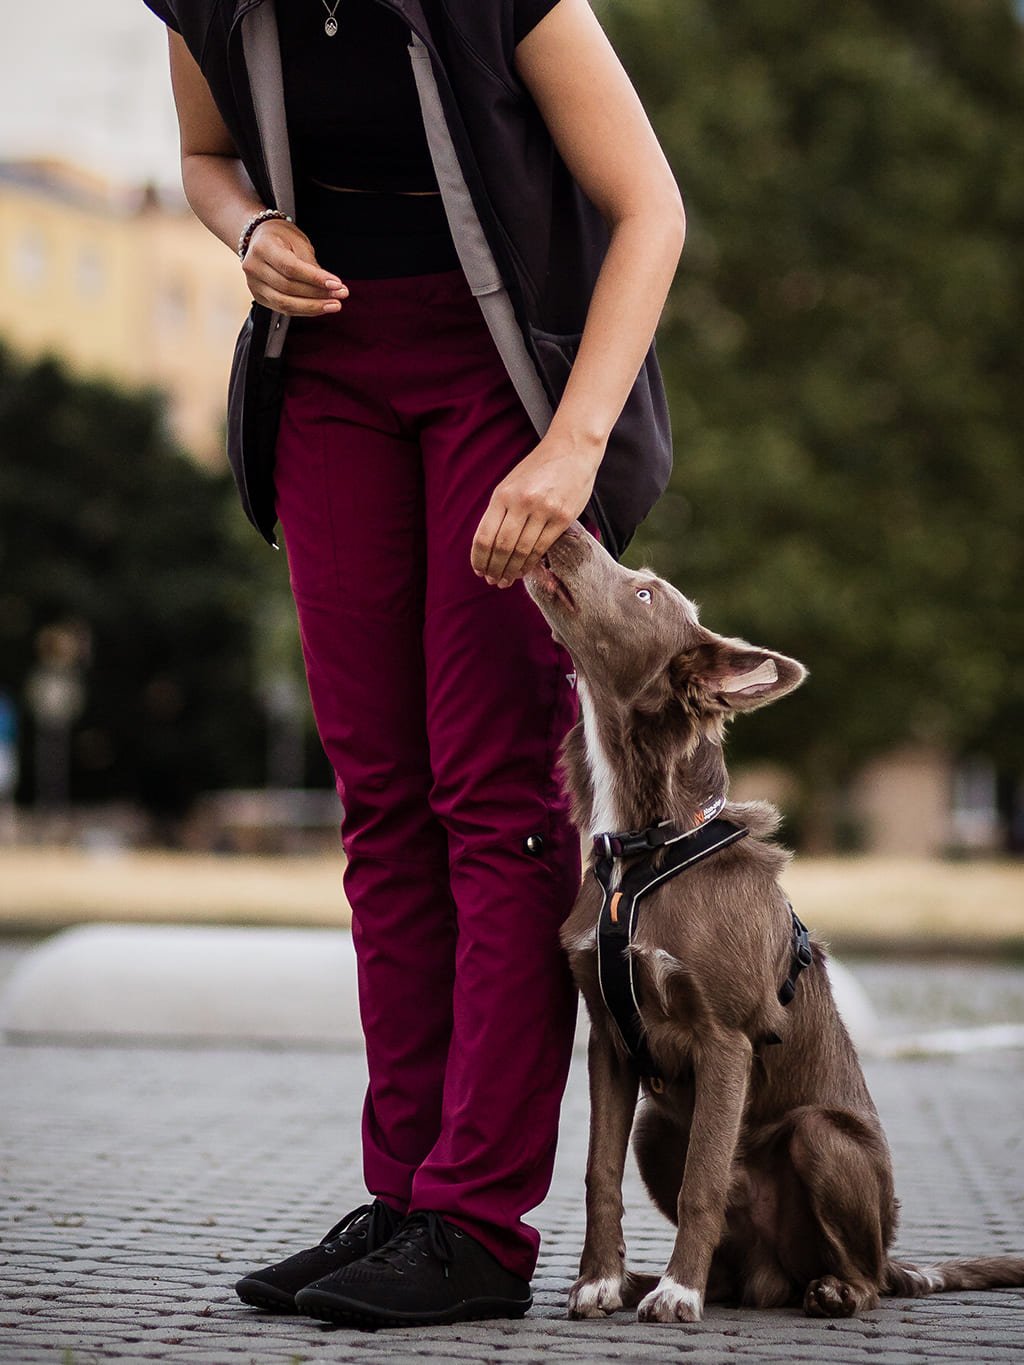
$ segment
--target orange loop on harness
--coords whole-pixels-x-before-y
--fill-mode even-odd
[[[610,917],[612,923],[618,924],[618,905],[622,897],[622,891],[617,891],[612,896],[610,904]]]

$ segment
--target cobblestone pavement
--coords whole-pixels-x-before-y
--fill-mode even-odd
[[[587,1102],[583,1059],[576,1059],[564,1111],[563,1137],[552,1194],[535,1216],[545,1236],[533,1310],[525,1321],[368,1334],[248,1310],[233,1298],[232,1282],[241,1272],[317,1240],[341,1211],[362,1199],[356,1139],[364,1068],[354,1052],[38,1046],[0,1047],[0,1127],[3,1149],[0,1255],[0,1361],[17,1365],[94,1365],[98,1362],[188,1361],[200,1365],[284,1365],[381,1361],[407,1365],[433,1358],[460,1364],[580,1361],[661,1362],[804,1361],[880,1365],[919,1362],[1020,1362],[1024,1357],[1024,1292],[1004,1291],[890,1301],[859,1320],[822,1323],[793,1312],[710,1309],[699,1327],[640,1326],[625,1312],[608,1321],[571,1323],[564,1318],[565,1291],[574,1277],[582,1232],[581,1202]],[[941,1060],[872,1063],[868,1074],[893,1146],[904,1213],[898,1250],[920,1261],[960,1254],[1024,1251],[1024,1052]],[[631,1263],[656,1270],[668,1256],[668,1226],[653,1212],[631,1170],[626,1190]]]
[[[919,959],[843,956],[840,960],[866,992],[877,1014],[881,1035],[891,1038],[933,1029],[970,1028],[1001,1023],[1024,1024],[1024,967],[1020,962],[970,961],[955,958]]]

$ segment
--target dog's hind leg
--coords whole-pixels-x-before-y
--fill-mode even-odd
[[[663,1215],[675,1224],[678,1216],[678,1200],[685,1166],[688,1141],[688,1128],[665,1113],[653,1102],[641,1104],[633,1131],[632,1144],[640,1175],[654,1204]]]
[[[633,1128],[632,1146],[642,1179],[656,1207],[673,1223],[677,1221],[679,1195],[685,1166],[691,1109],[689,1105],[681,1105],[682,1116],[670,1116],[651,1102],[641,1105]],[[733,1257],[726,1254],[720,1245],[712,1261],[704,1302],[736,1302],[739,1297],[737,1272]],[[635,1307],[641,1298],[658,1286],[660,1276],[628,1271],[623,1292],[623,1308]]]
[[[622,1230],[622,1181],[628,1142],[637,1100],[638,1079],[632,1065],[616,1051],[605,1027],[592,1022],[588,1051],[590,1098],[590,1133],[586,1175],[586,1236],[581,1258],[579,1277],[570,1290],[568,1304],[569,1318],[602,1317],[622,1308],[625,1252]]]
[[[889,1153],[877,1123],[848,1111],[810,1108],[798,1115],[789,1142],[789,1155],[808,1196],[818,1235],[822,1262],[819,1275],[809,1281],[802,1305],[809,1316],[846,1317],[876,1307],[885,1281],[888,1245],[895,1228],[896,1213]],[[795,1248],[779,1248],[783,1258],[798,1254]]]
[[[677,1233],[672,1255],[659,1285],[639,1305],[638,1316],[642,1321],[695,1322],[701,1319],[713,1254],[721,1239],[733,1173],[733,1167],[748,1088],[752,1053],[749,1040],[741,1033],[732,1031],[704,1039],[700,1053],[694,1058],[695,1104],[684,1173],[677,1205]]]

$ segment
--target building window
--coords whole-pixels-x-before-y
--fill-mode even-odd
[[[236,293],[216,292],[211,295],[208,307],[207,318],[208,333],[212,341],[219,344],[234,337],[238,332],[245,318],[245,310]]]
[[[160,291],[157,302],[157,322],[162,331],[177,334],[185,330],[188,319],[188,293],[184,283],[181,279],[169,282]]]
[[[103,258],[98,248],[91,245],[85,247],[79,252],[76,265],[76,281],[78,292],[85,297],[95,297],[103,292],[106,280],[106,272]]]
[[[14,275],[25,285],[34,288],[42,284],[46,274],[48,253],[46,240],[39,231],[30,231],[22,234],[16,242],[14,254]]]

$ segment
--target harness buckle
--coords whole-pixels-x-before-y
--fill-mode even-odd
[[[810,944],[809,931],[797,915],[790,904],[794,935],[794,954],[803,969],[813,965],[813,954]]]

